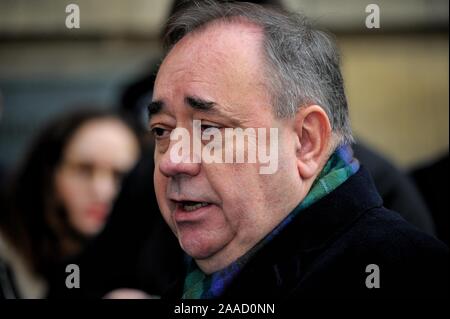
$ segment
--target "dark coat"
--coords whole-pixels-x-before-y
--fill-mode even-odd
[[[381,154],[371,149],[362,143],[356,143],[351,146],[354,151],[354,155],[366,168],[370,173],[374,181],[376,188],[383,200],[383,206],[390,210],[397,212],[407,221],[422,231],[432,236],[436,235],[435,226],[430,210],[428,208],[422,195],[424,192],[418,190],[411,178],[403,172]],[[440,226],[437,222],[436,226]]]
[[[364,298],[381,297],[428,297],[448,295],[448,248],[443,243],[411,226],[399,215],[382,207],[382,201],[367,171],[362,167],[359,171],[334,191],[304,211],[273,240],[252,258],[224,293],[224,298],[286,298],[329,297],[333,298],[350,297]],[[366,273],[366,267],[371,264],[377,264],[379,271],[380,288],[367,288],[366,279],[374,274],[373,269]],[[182,290],[182,279],[166,294],[167,298],[179,298]]]

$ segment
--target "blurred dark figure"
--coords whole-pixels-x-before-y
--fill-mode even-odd
[[[0,258],[0,299],[7,299],[14,298],[17,294],[12,280],[13,276],[10,268],[5,261]],[[0,212],[3,212],[5,210],[4,203],[4,187],[3,183],[4,179],[4,168],[2,162],[0,162]],[[3,98],[0,90],[0,122],[1,124],[3,109]]]
[[[2,162],[0,160],[0,193],[2,190],[3,184],[5,176],[5,168]],[[0,92],[0,123],[2,122],[3,108],[3,96],[1,90]]]
[[[437,237],[450,246],[450,240],[449,235],[450,231],[449,226],[449,222],[448,175],[449,172],[448,165],[449,158],[448,153],[432,163],[413,170],[411,174],[419,189],[423,195],[427,205],[430,209],[435,222]]]
[[[370,172],[374,180],[377,189],[382,198],[385,207],[401,214],[403,218],[421,230],[431,235],[436,235],[434,223],[433,219],[421,194],[409,176],[401,171],[380,154],[371,149],[361,142],[358,142],[352,146],[355,156]]]
[[[45,128],[32,145],[26,158],[16,174],[7,192],[6,207],[0,213],[0,256],[4,261],[3,274],[13,280],[2,282],[2,289],[12,281],[15,287],[14,296],[21,298],[38,298],[45,297],[48,281],[58,265],[81,251],[88,241],[97,235],[103,228],[111,210],[112,203],[119,189],[122,176],[128,172],[136,162],[141,148],[134,126],[119,116],[106,111],[85,110],[59,118]],[[8,293],[5,297],[13,297],[10,288]]]

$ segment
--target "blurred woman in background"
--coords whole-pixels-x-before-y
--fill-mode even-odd
[[[5,210],[0,213],[0,258],[6,261],[12,271],[16,297],[37,298],[45,297],[47,288],[46,280],[58,264],[80,252],[87,241],[97,235],[103,228],[110,212],[114,200],[119,190],[122,177],[134,166],[141,152],[141,144],[133,125],[117,115],[104,111],[85,110],[59,119],[50,124],[34,142],[23,164],[15,176],[8,193]]]

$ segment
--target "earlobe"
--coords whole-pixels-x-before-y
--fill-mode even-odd
[[[331,127],[330,122],[326,113],[319,105],[309,105],[311,106],[301,107],[297,113],[296,118],[296,132],[298,137],[297,162],[299,174],[305,180],[315,177],[327,159],[329,146],[331,141]]]

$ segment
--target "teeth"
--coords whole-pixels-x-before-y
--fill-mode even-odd
[[[189,212],[200,208],[209,205],[207,202],[199,202],[201,203],[189,204],[183,204],[183,209]]]

